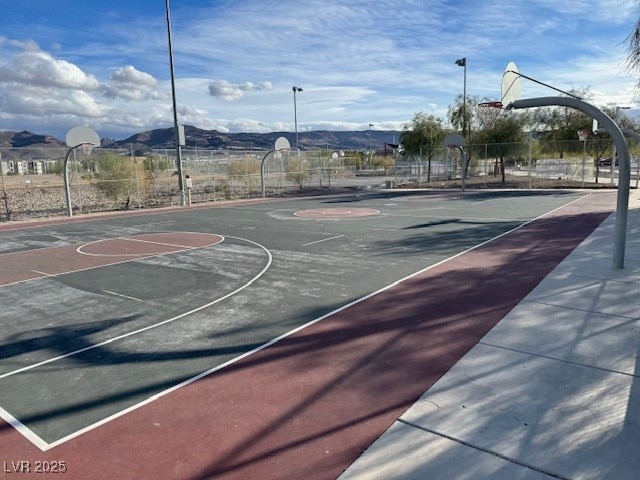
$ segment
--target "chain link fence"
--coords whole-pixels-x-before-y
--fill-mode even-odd
[[[397,156],[395,163],[388,158],[350,157],[327,151],[281,153],[256,150],[243,151],[182,149],[181,154],[186,182],[185,203],[195,203],[258,197],[287,195],[339,188],[365,188],[374,185],[415,185],[422,187],[434,186],[437,181],[460,179],[463,173],[460,150],[441,148],[433,153],[430,160],[419,156]],[[125,149],[115,150],[96,148],[87,156],[79,149],[72,151],[69,162],[69,179],[72,207],[75,214],[128,209],[142,209],[177,205],[181,203],[175,150],[154,150],[142,156]],[[67,148],[0,148],[0,221],[66,215],[65,193],[62,172]],[[557,158],[543,154],[535,154],[531,143],[519,145],[520,156],[505,159],[505,175],[527,179],[522,185],[534,188],[544,185],[543,179],[577,180],[583,186],[594,183],[615,185],[617,181],[617,165],[612,165],[611,158],[596,161],[585,151],[583,155],[572,154]],[[467,178],[494,183],[502,174],[499,159],[489,157],[490,146],[470,146],[471,156]],[[633,156],[631,164],[632,186],[637,187],[640,174],[637,156]]]
[[[505,176],[524,178],[528,181],[519,183],[532,189],[549,185],[548,180],[560,180],[569,182],[573,185],[585,187],[597,184],[601,186],[617,186],[619,172],[617,162],[612,166],[611,156],[595,159],[584,151],[583,155],[572,153],[563,155],[563,158],[555,158],[543,153],[534,155],[530,143],[519,145],[521,151],[528,152],[515,158],[507,156],[504,162]],[[426,187],[431,183],[458,179],[462,178],[462,157],[459,149],[440,148],[435,150],[430,159],[416,155],[401,156],[396,163],[394,181],[396,185],[410,184]],[[498,158],[490,158],[488,154],[481,154],[489,151],[488,145],[473,145],[470,149],[472,153],[467,171],[467,178],[483,180],[494,185],[493,177],[502,178],[502,164]],[[632,151],[631,164],[631,187],[637,188],[640,177],[639,156]]]
[[[315,152],[284,153],[269,151],[227,151],[182,149],[181,154],[185,187],[185,203],[195,203],[258,197],[265,196],[285,195],[330,188],[356,186],[361,182],[357,175],[356,167],[341,157]],[[181,204],[176,155],[176,150],[155,150],[144,155],[137,155],[131,150],[115,150],[94,148],[90,155],[85,155],[80,148],[73,151],[69,159],[69,179],[72,209],[77,214],[125,209],[141,209],[177,205]],[[9,220],[66,215],[66,209],[63,170],[67,149],[61,148],[0,148],[1,178],[0,219]]]

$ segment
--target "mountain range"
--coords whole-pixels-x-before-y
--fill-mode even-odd
[[[190,126],[185,126],[186,148],[190,149],[243,150],[257,149],[264,150],[273,149],[276,139],[285,136],[294,150],[296,142],[295,133],[290,132],[254,133],[225,133],[214,130],[205,130]],[[366,131],[324,131],[298,132],[298,143],[301,150],[324,148],[339,150],[366,150],[370,148],[383,151],[385,144],[398,144],[402,131]],[[170,149],[175,148],[174,128],[152,130],[135,134],[123,140],[101,139],[101,147],[134,149],[138,153],[143,153],[153,149]],[[21,147],[66,147],[65,142],[52,136],[25,131],[18,132],[0,131],[0,148]]]

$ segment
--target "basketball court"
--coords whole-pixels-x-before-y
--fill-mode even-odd
[[[434,192],[389,191],[176,209],[0,227],[0,286],[3,307],[0,313],[0,462],[64,462],[66,478],[335,478],[434,382],[438,379],[613,210],[616,192],[514,191]]]

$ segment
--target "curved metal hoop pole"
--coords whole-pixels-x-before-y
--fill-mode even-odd
[[[463,192],[465,191],[466,185],[467,168],[468,156],[463,145],[448,145],[448,148],[456,149],[460,152],[462,164],[461,190]]]
[[[577,109],[597,120],[602,127],[610,134],[618,153],[619,163],[619,177],[613,251],[613,269],[624,269],[627,224],[630,181],[630,155],[626,139],[617,124],[606,114],[594,106],[576,98],[560,97],[539,97],[541,98],[524,99],[515,101],[506,106],[506,110],[548,106],[564,106]]]
[[[64,167],[63,171],[66,202],[67,212],[68,217],[72,217],[73,213],[72,211],[71,196],[68,175],[68,161],[71,154],[74,150],[82,146],[84,144],[80,144],[73,147],[69,148],[66,154],[64,161]]]
[[[269,150],[264,156],[262,159],[261,164],[261,173],[260,171],[261,176],[262,196],[262,198],[266,198],[266,188],[264,178],[264,163],[268,156],[272,153],[276,152],[276,150]]]

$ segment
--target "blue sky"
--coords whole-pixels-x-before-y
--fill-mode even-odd
[[[502,74],[508,62],[514,61],[521,73],[564,90],[590,88],[594,105],[632,105],[637,94],[636,76],[624,70],[625,42],[639,13],[632,0],[595,0],[588,2],[556,0],[507,1],[503,0],[171,0],[172,35],[179,123],[226,132],[294,131],[293,84],[304,89],[297,96],[298,131],[324,130],[366,130],[371,122],[378,130],[401,129],[418,111],[444,118],[457,95],[462,94],[464,69],[455,64],[456,58],[467,57],[467,93],[485,99],[499,99]],[[140,131],[173,126],[165,0],[31,0],[3,1],[0,22],[0,130],[28,130],[63,137],[72,126],[89,125],[103,137],[122,139]],[[523,79],[521,95],[525,98],[557,94]]]

